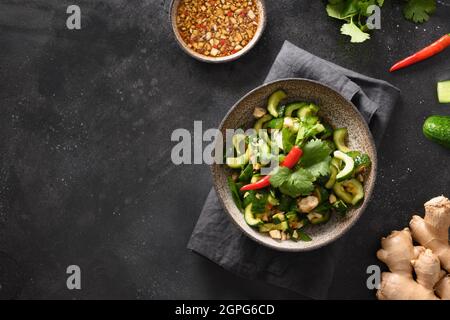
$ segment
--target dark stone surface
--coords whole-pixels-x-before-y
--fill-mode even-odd
[[[393,75],[385,70],[398,59],[450,31],[450,7],[439,3],[437,12],[428,23],[417,27],[403,19],[396,2],[388,1],[383,9],[382,30],[375,32],[371,40],[361,45],[350,44],[339,32],[339,23],[326,16],[323,1],[267,1],[269,21],[261,41],[250,53],[238,61],[224,65],[208,65],[189,58],[177,47],[169,28],[166,1],[74,1],[82,9],[82,31],[68,31],[65,26],[67,3],[56,0],[39,1],[7,0],[0,4],[0,272],[0,298],[300,298],[296,294],[260,283],[240,279],[190,252],[185,247],[211,184],[210,172],[205,165],[175,166],[170,163],[171,133],[175,128],[193,129],[193,120],[203,120],[204,128],[215,127],[231,105],[245,93],[262,82],[282,43],[286,39],[319,56],[362,73],[389,81],[402,90],[402,98],[379,152],[379,173],[375,196],[364,216],[348,234],[349,249],[342,257],[330,294],[332,298],[374,298],[374,293],[365,287],[366,266],[377,263],[375,255],[381,237],[393,229],[405,227],[412,212],[420,211],[423,203],[432,196],[450,193],[450,152],[423,139],[421,125],[425,117],[432,114],[450,114],[450,107],[436,103],[436,80],[450,78],[449,52]],[[82,268],[82,291],[66,290],[66,266],[76,264]],[[374,215],[383,215],[383,223],[373,223]]]

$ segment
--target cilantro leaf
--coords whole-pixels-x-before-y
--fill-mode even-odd
[[[295,134],[288,128],[283,128],[282,131],[282,142],[283,148],[285,152],[289,152],[292,148],[294,144],[295,140]]]
[[[369,34],[364,32],[353,23],[353,21],[348,22],[350,23],[343,24],[341,28],[341,32],[342,34],[350,36],[351,38],[350,42],[355,43],[360,43],[370,39],[370,35]]]
[[[319,139],[314,139],[305,144],[303,148],[302,147],[303,153],[301,160],[301,164],[305,167],[308,167],[312,165],[316,164],[324,160],[328,156],[331,154],[331,150],[327,143]]]
[[[271,185],[277,188],[281,186],[288,178],[291,173],[291,171],[286,167],[278,167],[274,169],[274,170],[271,174],[270,181]]]
[[[330,163],[331,159],[330,155],[332,151],[327,143],[319,139],[308,141],[303,148],[303,155],[301,159],[300,164],[315,177],[324,176],[328,175],[330,170]]]
[[[358,12],[358,8],[354,0],[337,1],[333,1],[329,0],[329,4],[326,7],[327,14],[331,17],[342,20],[344,20],[353,16],[357,14]]]
[[[436,0],[409,0],[403,9],[403,13],[406,19],[410,20],[416,23],[422,23],[429,20],[429,15],[433,13],[436,9]]]
[[[308,171],[302,168],[289,175],[287,179],[279,188],[281,192],[294,198],[295,198],[301,195],[307,195],[311,193],[314,189],[313,181],[315,181],[315,177]]]
[[[306,168],[305,169],[311,173],[314,177],[326,176],[330,174],[330,167],[331,157],[327,156],[325,159],[320,162],[317,163]]]

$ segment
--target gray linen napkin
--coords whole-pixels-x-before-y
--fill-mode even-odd
[[[297,253],[281,252],[261,246],[243,234],[230,220],[220,204],[215,191],[211,189],[188,244],[188,248],[206,257],[226,269],[244,278],[262,280],[274,285],[292,290],[305,296],[317,299],[325,299],[332,282],[337,258],[341,249],[345,246],[345,237],[323,248],[311,252]],[[268,82],[278,79],[300,77],[319,81],[333,88],[339,92],[346,98],[353,102],[368,123],[377,144],[379,144],[399,95],[399,90],[385,81],[374,79],[344,68],[317,57],[297,47],[286,40],[264,82]]]

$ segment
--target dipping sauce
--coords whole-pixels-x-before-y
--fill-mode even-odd
[[[243,49],[251,40],[257,31],[259,19],[259,10],[255,0],[181,0],[177,10],[176,23],[179,32],[183,40],[189,48],[200,54],[210,57],[222,57],[231,55],[236,53]]]

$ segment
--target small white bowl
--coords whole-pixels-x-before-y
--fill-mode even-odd
[[[178,44],[183,50],[186,53],[192,57],[200,61],[211,63],[222,63],[232,61],[237,59],[245,54],[253,48],[256,43],[260,38],[265,28],[266,22],[266,10],[265,5],[263,0],[254,0],[259,10],[259,18],[258,27],[255,34],[249,43],[242,49],[234,54],[222,57],[211,57],[203,55],[189,48],[182,38],[177,27],[176,22],[177,9],[181,0],[172,0],[170,7],[170,19],[173,31]]]

